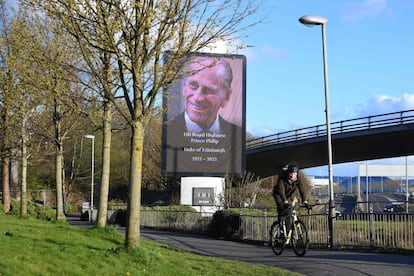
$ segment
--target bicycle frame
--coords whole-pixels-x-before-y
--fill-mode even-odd
[[[298,229],[295,229],[296,225],[296,223],[298,220],[297,213],[296,215],[296,211],[293,207],[291,210],[290,208],[290,214],[288,217],[290,224],[288,229],[290,230],[288,231],[287,232],[286,225],[286,217],[285,220],[283,222],[283,229],[284,233],[289,233],[286,235],[286,239],[285,243],[286,245],[290,244],[292,235],[292,232]]]
[[[273,252],[277,255],[281,255],[284,249],[287,245],[291,245],[294,251],[297,256],[304,256],[308,249],[309,245],[309,241],[307,229],[304,223],[298,217],[295,209],[296,207],[294,201],[290,207],[291,208],[286,209],[287,215],[283,216],[284,218],[282,222],[276,221],[272,224],[271,231],[271,244]],[[286,222],[288,222],[288,226]]]

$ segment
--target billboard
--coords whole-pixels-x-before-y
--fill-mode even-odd
[[[164,175],[171,176],[193,175],[214,176],[223,176],[227,174],[243,175],[245,171],[245,134],[246,58],[242,55],[227,55],[195,53],[184,65],[178,81],[169,85],[164,93],[163,102],[164,111],[163,118],[162,169]]]

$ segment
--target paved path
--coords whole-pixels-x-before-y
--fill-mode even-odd
[[[297,257],[291,249],[286,249],[281,256],[274,255],[270,247],[262,245],[236,242],[217,239],[200,235],[161,231],[145,229],[141,229],[141,236],[150,239],[178,247],[186,250],[205,255],[219,257],[234,260],[249,262],[278,267],[307,275],[336,275],[353,276],[361,275],[410,276],[414,275],[414,256],[406,256],[387,254],[364,253],[345,251],[319,250],[310,249],[304,257]],[[75,220],[68,220],[75,225],[81,226],[85,224]],[[120,228],[120,231],[125,233],[125,228]]]

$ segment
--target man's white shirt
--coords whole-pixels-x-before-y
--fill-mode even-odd
[[[206,129],[204,129],[196,123],[190,120],[190,119],[186,111],[184,115],[186,127],[187,131],[198,133],[203,132],[212,132],[220,134],[220,128],[219,117],[217,116],[215,121],[210,128]]]

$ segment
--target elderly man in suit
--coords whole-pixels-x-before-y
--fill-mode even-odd
[[[218,59],[210,58],[195,58],[188,64],[187,69],[186,76],[182,81],[182,93],[184,100],[184,107],[185,111],[178,120],[184,120],[188,131],[198,132],[207,131],[218,133],[224,132],[230,123],[225,121],[218,113],[220,109],[225,108],[229,101],[232,91],[231,87],[233,76],[232,70],[228,62],[224,59]]]

